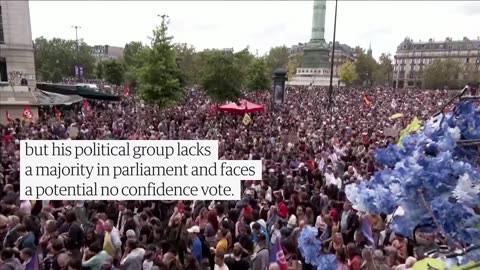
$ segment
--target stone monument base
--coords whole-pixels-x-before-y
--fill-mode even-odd
[[[330,68],[298,68],[296,75],[292,79],[287,82],[287,85],[292,86],[306,86],[310,85],[315,86],[330,86]],[[332,83],[333,86],[338,86],[339,79],[333,76]]]

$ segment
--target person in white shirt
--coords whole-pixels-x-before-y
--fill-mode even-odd
[[[336,177],[335,178],[333,167],[330,165],[329,164],[325,173],[325,182],[326,186],[333,185],[337,186],[340,190],[342,186],[342,181]]]
[[[145,253],[144,249],[138,247],[138,241],[135,239],[128,239],[126,245],[126,249],[123,256],[121,261],[120,266],[125,269],[141,269],[143,266],[143,261]]]
[[[222,253],[220,253],[215,255],[215,265],[214,270],[229,270],[228,266],[224,263],[224,254]]]

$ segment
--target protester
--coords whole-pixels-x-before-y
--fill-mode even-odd
[[[119,102],[88,100],[88,111],[84,105],[62,106],[60,120],[53,113],[52,108],[42,108],[36,124],[18,120],[0,127],[0,156],[0,178],[3,190],[0,206],[0,237],[3,243],[0,270],[16,269],[20,263],[29,267],[35,259],[45,270],[76,269],[81,266],[104,270],[204,269],[283,269],[277,258],[282,252],[289,269],[310,269],[299,251],[297,239],[303,227],[316,227],[319,232],[318,237],[324,241],[324,251],[336,255],[338,269],[378,269],[411,267],[418,256],[407,247],[416,244],[407,236],[397,235],[389,229],[386,213],[376,216],[359,214],[346,199],[343,190],[349,184],[368,180],[375,171],[381,169],[374,159],[374,150],[396,142],[400,130],[407,126],[415,116],[425,121],[440,108],[452,95],[446,91],[396,90],[382,86],[375,90],[363,88],[340,88],[335,91],[332,109],[328,109],[328,100],[325,87],[289,87],[283,104],[272,105],[270,93],[247,94],[246,99],[266,105],[266,113],[251,114],[252,122],[246,127],[242,122],[244,116],[227,113],[210,114],[210,101],[203,93],[189,94],[178,106],[160,110],[158,106],[145,104],[133,90]],[[263,178],[242,182],[243,200],[228,202],[202,201],[80,201],[19,201],[19,141],[24,139],[87,140],[183,140],[206,139],[219,141],[219,158],[226,160],[263,160]],[[375,243],[368,243],[361,229],[361,217],[368,219]],[[389,117],[400,112],[404,117],[393,120]],[[118,86],[112,90],[121,96],[123,90]],[[371,104],[364,102],[364,95],[370,96]]]

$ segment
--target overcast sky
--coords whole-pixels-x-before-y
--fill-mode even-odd
[[[254,54],[257,49],[260,55],[268,51],[270,47],[282,45],[289,46],[310,40],[313,1],[148,1],[144,2],[136,1],[30,1],[30,9],[33,39],[40,36],[48,38],[58,37],[68,39],[75,39],[75,31],[70,26],[77,25],[82,27],[77,34],[91,45],[103,45],[122,46],[131,41],[142,41],[146,44],[153,28],[159,21],[158,14],[166,14],[170,16],[170,33],[175,37],[174,41],[193,44],[197,49],[214,48],[233,48],[238,51],[248,46]],[[337,31],[337,40],[353,47],[357,45],[367,48],[371,42],[374,56],[377,57],[383,52],[395,53],[397,45],[407,36],[417,40],[442,40],[446,37],[461,39],[465,36],[475,40],[480,35],[478,18],[480,14],[480,1],[348,1],[340,0],[338,4]],[[326,34],[327,43],[333,39],[334,1],[327,1]]]

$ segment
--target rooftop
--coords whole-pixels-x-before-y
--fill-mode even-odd
[[[466,37],[462,39],[458,40],[454,40],[450,37],[448,37],[444,40],[440,41],[436,41],[431,38],[427,41],[415,41],[407,36],[401,44],[397,47],[397,51],[420,50],[480,50],[480,37],[477,37],[477,39],[470,39]]]

